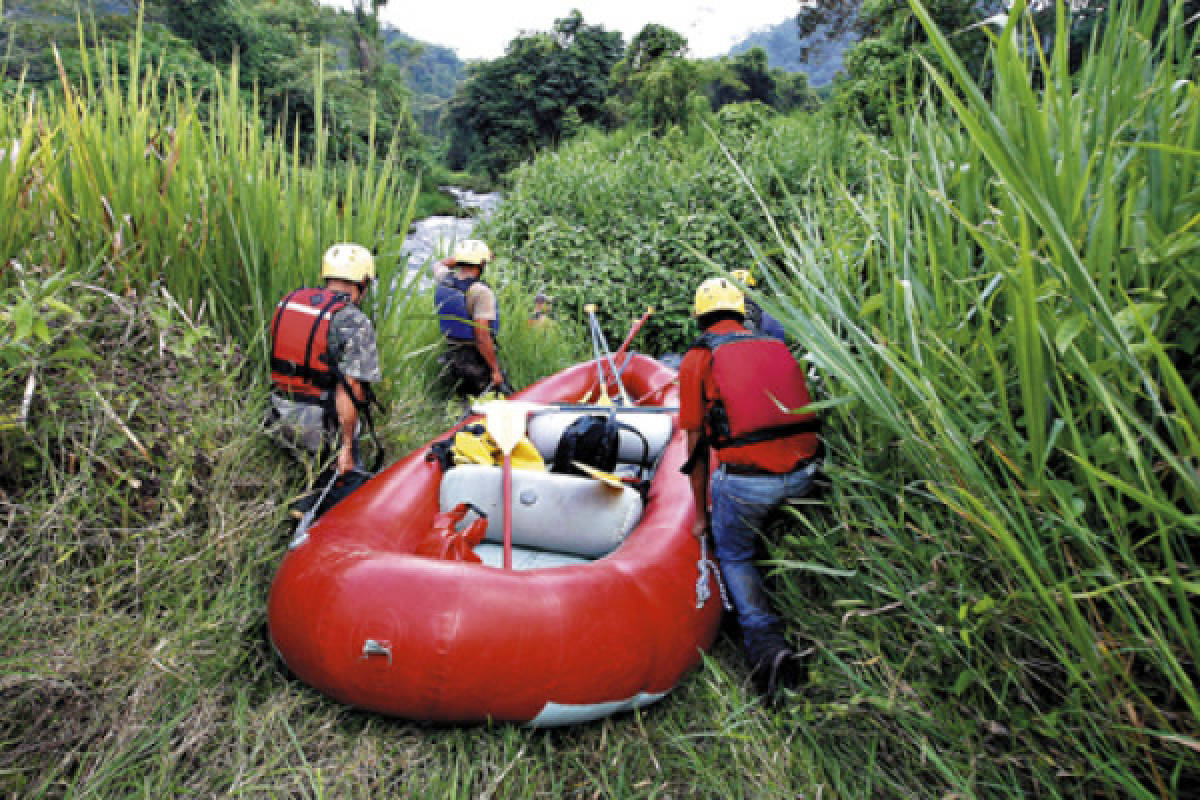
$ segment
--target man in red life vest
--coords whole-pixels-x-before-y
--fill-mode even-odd
[[[370,252],[360,245],[347,243],[332,245],[323,256],[321,272],[325,287],[294,290],[280,301],[271,322],[272,407],[278,419],[278,432],[286,444],[316,453],[337,439],[336,471],[344,475],[360,467],[357,440],[360,415],[369,420],[369,405],[373,398],[370,386],[381,379],[374,327],[359,305],[375,277],[375,262]]]
[[[767,516],[789,498],[804,496],[812,485],[818,451],[817,423],[813,415],[790,413],[810,403],[804,373],[782,341],[762,334],[753,334],[744,327],[745,307],[742,291],[723,277],[705,280],[696,291],[694,311],[703,334],[685,355],[679,370],[681,427],[686,431],[690,457],[682,469],[690,477],[696,509],[695,536],[704,537],[708,526],[707,493],[712,493],[711,525],[719,564],[739,622],[755,688],[768,700],[778,699],[780,689],[798,681],[800,661],[786,642],[781,621],[771,610],[756,563],[756,542]],[[709,448],[715,451],[716,467],[709,482]]]

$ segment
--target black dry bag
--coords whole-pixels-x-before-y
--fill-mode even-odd
[[[619,430],[617,422],[612,415],[585,415],[577,418],[565,429],[556,449],[553,461],[553,472],[579,475],[584,474],[571,463],[576,461],[609,473],[616,467],[619,445]]]

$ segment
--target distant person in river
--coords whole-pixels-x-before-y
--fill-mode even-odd
[[[512,391],[498,358],[499,313],[495,292],[482,278],[484,270],[493,257],[492,251],[484,242],[477,240],[464,240],[457,245],[452,257],[439,262],[434,269],[436,285],[434,301],[441,331],[447,342],[446,352],[440,359],[452,388],[461,397],[476,396],[492,390],[506,395]]]
[[[744,325],[748,331],[755,333],[761,333],[778,339],[786,342],[786,335],[782,325],[773,317],[763,310],[759,304],[750,297],[744,297],[746,312]],[[734,280],[748,288],[757,288],[757,281],[753,273],[746,269],[737,269],[730,272]]]
[[[374,434],[370,411],[374,398],[371,386],[382,379],[373,324],[359,306],[375,278],[375,261],[369,250],[357,244],[343,243],[331,246],[322,257],[321,272],[324,288],[301,288],[289,293],[278,304],[270,324],[273,433],[291,449],[318,454],[336,451],[334,466],[339,475],[362,469],[359,438],[365,426]]]
[[[745,328],[746,306],[741,289],[723,277],[705,280],[695,292],[694,313],[703,333],[685,354],[679,370],[680,426],[686,431],[689,456],[681,471],[689,475],[697,513],[693,533],[702,540],[710,526],[720,568],[735,610],[755,689],[770,702],[778,700],[781,688],[794,687],[800,679],[801,661],[785,639],[783,624],[770,607],[756,563],[756,548],[768,517],[787,500],[808,494],[816,471],[819,446],[815,415],[790,413],[810,403],[804,372],[781,340]],[[711,515],[706,502],[711,494]]]

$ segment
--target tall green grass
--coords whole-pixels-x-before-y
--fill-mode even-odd
[[[9,169],[0,171],[1,198],[23,212],[0,218],[0,238],[6,256],[27,264],[93,275],[130,292],[160,283],[195,310],[206,305],[210,319],[245,342],[262,342],[260,334],[277,298],[290,288],[317,280],[322,250],[337,241],[358,241],[375,251],[382,286],[391,284],[417,191],[416,181],[398,171],[396,157],[338,166],[328,159],[328,139],[317,96],[319,134],[313,158],[302,163],[298,149],[288,147],[283,131],[264,132],[252,107],[237,89],[236,63],[227,81],[218,83],[214,98],[197,99],[187,87],[161,79],[158,65],[142,61],[140,26],[128,59],[138,73],[125,76],[110,45],[82,51],[81,84],[73,85],[60,64],[61,84],[53,94],[19,90],[0,118],[0,137],[19,141],[19,156]]]
[[[189,310],[247,347],[256,363],[266,363],[266,327],[278,298],[294,287],[317,283],[322,252],[332,243],[351,240],[368,246],[375,254],[379,281],[364,304],[375,323],[385,368],[384,396],[400,414],[388,423],[402,447],[411,440],[401,432],[416,411],[435,406],[419,388],[436,383],[438,342],[428,295],[416,283],[407,291],[390,292],[404,282],[401,248],[419,199],[420,180],[397,169],[404,154],[394,151],[382,160],[372,143],[366,163],[333,162],[330,157],[319,79],[316,101],[318,134],[311,159],[302,160],[298,146],[288,147],[285,131],[263,131],[252,104],[239,92],[237,64],[211,97],[197,98],[188,88],[163,79],[159,65],[142,60],[140,26],[128,59],[138,74],[125,75],[112,47],[82,48],[81,83],[75,86],[63,70],[58,91],[50,94],[19,90],[0,116],[0,135],[11,160],[0,172],[0,201],[19,212],[0,217],[1,251],[25,270],[20,281],[6,280],[23,298],[20,318],[35,320],[60,313],[44,301],[44,284],[54,273],[86,278],[125,293],[143,293],[161,286]],[[505,338],[515,380],[521,386],[568,362],[580,349],[544,351],[540,360],[522,353],[524,331],[514,326]],[[521,303],[513,314],[527,315],[529,291],[515,286],[506,300]],[[34,336],[22,327],[23,340]]]
[[[1200,527],[1200,414],[1195,401],[1200,126],[1194,70],[1196,44],[1171,33],[1157,46],[1152,38],[1158,3],[1114,5],[1106,33],[1077,74],[1067,72],[1066,17],[1061,12],[1055,48],[1042,58],[1021,6],[995,36],[993,93],[984,97],[918,2],[912,4],[949,68],[933,75],[949,114],[934,110],[894,123],[899,135],[872,154],[862,190],[834,179],[783,214],[801,223],[779,230],[787,265],[772,272],[772,307],[809,353],[832,399],[830,497],[778,552],[796,622],[821,646],[828,701],[850,699],[848,726],[898,762],[880,776],[906,792],[931,773],[944,790],[1000,797],[1037,793],[1121,797],[1177,797],[1199,777],[1196,534]],[[816,580],[796,561],[833,565],[853,572]],[[815,727],[806,734],[815,746],[857,751]],[[1169,31],[1183,30],[1177,3]]]

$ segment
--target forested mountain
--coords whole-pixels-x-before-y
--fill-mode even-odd
[[[765,28],[752,34],[731,49],[730,54],[735,55],[746,52],[755,47],[761,47],[767,54],[769,66],[791,72],[805,72],[812,87],[828,86],[842,68],[844,51],[860,39],[860,35],[854,28],[853,22],[858,17],[856,8],[851,18],[839,25],[829,21],[820,22],[809,32],[802,34],[794,15],[775,25]]]
[[[163,63],[163,79],[187,84],[200,91],[212,88],[218,71],[227,70],[236,52],[241,85],[247,92],[257,89],[264,123],[294,131],[297,121],[302,139],[307,143],[313,117],[315,74],[319,62],[326,79],[323,89],[326,115],[332,122],[333,146],[342,153],[360,150],[368,138],[366,127],[372,105],[380,123],[378,140],[385,148],[394,134],[407,142],[417,134],[417,122],[426,135],[436,132],[443,107],[461,79],[465,66],[450,49],[422,43],[396,30],[381,27],[373,13],[340,11],[306,0],[146,0],[144,7],[144,46],[153,63]],[[109,42],[121,58],[132,36],[140,0],[6,0],[0,32],[0,82],[22,80],[31,84],[55,84],[59,78],[52,47],[56,44],[69,75],[74,74],[79,60],[79,11],[87,44]]]
[[[445,105],[453,96],[459,84],[465,77],[466,65],[451,48],[421,42],[394,28],[384,27],[381,32],[389,59],[399,67],[406,76],[409,87],[414,94],[414,113],[420,121],[425,133],[434,134],[439,131]]]

